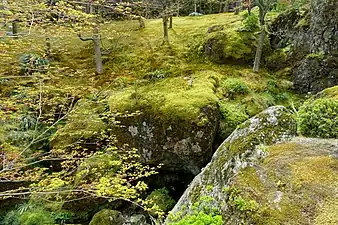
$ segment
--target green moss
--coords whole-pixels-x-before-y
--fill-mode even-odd
[[[313,137],[334,138],[338,138],[338,99],[325,98],[323,99],[317,99],[315,100],[311,99],[307,101],[300,107],[299,114],[299,129],[300,133],[306,136]]]
[[[202,55],[215,62],[223,62],[227,60],[233,61],[234,60],[249,60],[252,58],[252,54],[254,50],[255,40],[254,35],[248,32],[238,32],[235,30],[228,30],[224,31],[214,32],[207,35],[198,48],[199,55]]]
[[[193,204],[197,202],[198,202],[198,201],[200,198],[202,187],[201,185],[198,185],[194,186],[194,187],[190,193],[190,194],[189,198],[191,199],[191,203]]]
[[[318,95],[323,98],[338,99],[338,86],[333,86],[335,87],[328,88],[322,91],[322,92]]]
[[[96,213],[89,224],[90,225],[122,225],[123,223],[123,219],[121,213],[118,211],[106,209],[104,209],[97,213]]]
[[[318,53],[313,53],[306,55],[306,58],[309,59],[316,59],[323,60],[325,57],[324,53],[320,52]]]
[[[326,200],[324,206],[320,209],[318,214],[315,220],[315,225],[333,225],[338,224],[338,199],[336,198],[332,198],[334,199],[330,199]]]
[[[166,116],[168,118],[178,118],[184,120],[189,120],[199,122],[195,120],[200,114],[201,108],[216,104],[217,98],[213,90],[214,85],[213,80],[208,77],[213,76],[221,76],[216,73],[209,71],[203,71],[185,79],[182,77],[164,79],[156,83],[152,83],[137,87],[126,89],[119,92],[110,97],[109,104],[112,111],[132,111],[136,110],[151,111],[155,112],[160,115]]]
[[[259,94],[255,93],[251,93],[251,94],[241,99],[241,104],[245,106],[245,111],[249,116],[250,117],[254,116],[270,106],[272,106],[274,102],[274,98],[268,94],[267,93]]]
[[[314,141],[309,143],[301,141],[292,142],[274,145],[268,148],[269,156],[258,166],[245,168],[241,170],[239,174],[235,179],[231,188],[239,188],[241,196],[245,199],[254,199],[259,205],[259,209],[249,214],[241,214],[248,223],[277,225],[282,224],[336,224],[327,221],[337,221],[336,213],[337,209],[335,195],[338,182],[337,174],[338,164],[338,160],[329,156],[327,151],[328,145]]]
[[[89,139],[93,137],[106,128],[108,126],[102,121],[101,116],[104,111],[104,105],[87,100],[80,100],[77,104],[74,110],[70,114],[67,121],[65,126],[57,130],[56,134],[53,136],[52,141],[53,148],[63,148],[76,142],[82,139]]]
[[[245,111],[245,108],[240,104],[233,103],[222,101],[219,104],[220,108],[221,116],[219,131],[219,135],[224,139],[228,136],[235,130],[238,125],[242,123],[249,118],[249,117]]]
[[[245,82],[238,78],[227,78],[227,79],[221,82],[220,88],[222,89],[224,97],[225,96],[231,98],[233,98],[238,95],[244,95],[249,93],[250,91],[249,87],[247,86]]]
[[[310,183],[318,185],[325,185],[326,187],[330,187],[334,188],[338,186],[338,178],[337,174],[338,164],[338,160],[328,156],[319,156],[315,157],[305,157],[302,161],[294,163],[291,167],[292,173],[294,178],[292,182],[299,185],[309,184]]]
[[[158,189],[153,191],[149,196],[147,196],[146,200],[151,202],[146,206],[149,208],[151,208],[155,206],[159,208],[161,211],[166,212],[167,212],[173,208],[176,202],[175,201],[169,194],[169,191],[165,188],[161,188],[163,189]]]

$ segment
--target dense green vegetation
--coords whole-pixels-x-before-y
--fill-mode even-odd
[[[255,1],[244,1],[242,6],[236,1],[170,1],[141,1],[109,5],[100,1],[89,3],[62,1],[25,0],[21,1],[7,0],[0,4],[0,225],[31,225],[76,223],[91,224],[117,224],[132,216],[132,212],[149,223],[162,223],[182,193],[176,190],[180,174],[196,175],[210,159],[214,149],[245,121],[271,106],[282,105],[293,111],[298,120],[300,134],[311,137],[338,138],[338,118],[337,88],[333,87],[308,98],[295,93],[288,67],[275,72],[269,69],[269,65],[287,61],[289,50],[273,49],[269,37],[269,25],[281,13],[291,8],[295,10],[308,10],[308,1],[303,0]],[[212,208],[201,209],[202,201],[213,201],[206,197],[196,202],[193,213],[182,217],[171,225],[204,224],[222,225],[224,218]],[[249,214],[258,210],[257,202],[234,187],[229,190],[229,201],[232,208]],[[259,69],[252,69],[255,59],[255,52],[260,45],[262,51]],[[248,137],[248,143],[238,143],[237,147],[244,151],[256,137]],[[308,59],[321,57],[320,53],[307,54]],[[208,15],[187,16],[195,10]],[[259,37],[262,32],[268,36],[260,42]],[[164,184],[158,185],[151,181],[157,179]],[[168,23],[173,18],[173,27],[169,29]]]
[[[338,138],[338,102],[337,87],[332,88],[328,89],[318,95],[318,97],[310,99],[303,104],[300,108],[299,115],[299,129],[301,133],[305,136],[313,137],[332,138]]]

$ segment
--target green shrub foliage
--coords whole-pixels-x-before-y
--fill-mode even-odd
[[[169,191],[165,188],[161,188],[163,189],[157,189],[152,192],[151,193],[151,194],[145,199],[150,201],[149,202],[148,207],[150,208],[154,206],[156,203],[156,205],[161,211],[166,212],[167,212],[173,208],[176,202],[175,201],[169,194]]]
[[[259,28],[259,21],[258,17],[255,13],[251,13],[250,15],[246,12],[243,16],[244,20],[243,21],[243,30],[249,32],[254,32],[258,30]]]
[[[318,99],[316,100],[310,100],[304,103],[299,112],[299,130],[302,135],[311,137],[334,138],[338,138],[338,100],[334,99]]]
[[[51,213],[47,211],[42,208],[33,208],[20,213],[20,210],[16,211],[11,211],[5,216],[3,224],[6,225],[37,225],[54,224],[55,222],[53,217]]]
[[[182,217],[180,213],[180,211],[177,215],[171,214],[169,214],[169,218],[174,222],[169,223],[169,225],[223,225],[223,221],[222,217],[219,212],[218,209],[213,206],[214,198],[213,198],[209,196],[201,196],[198,201],[193,204],[192,208],[192,212],[187,214]]]
[[[31,74],[34,72],[45,72],[49,64],[49,60],[40,56],[41,55],[34,54],[28,53],[30,54],[25,54],[20,57],[20,63],[21,73],[26,74]]]
[[[243,95],[248,94],[250,90],[248,86],[240,79],[236,78],[229,78],[227,79],[221,83],[221,87],[225,96],[230,98],[234,98],[237,95]]]
[[[207,213],[201,212],[195,212],[194,214],[185,216],[181,221],[174,223],[169,224],[172,225],[223,225],[223,221],[221,216],[219,215],[205,214]]]

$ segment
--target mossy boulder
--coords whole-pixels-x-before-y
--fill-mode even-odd
[[[296,133],[296,123],[287,109],[281,106],[271,107],[240,125],[223,143],[217,150],[213,156],[211,161],[192,182],[172,211],[173,215],[183,216],[192,213],[196,208],[195,203],[199,203],[197,208],[202,211],[204,207],[208,207],[218,211],[225,215],[229,212],[231,204],[225,200],[228,198],[228,188],[232,185],[234,177],[238,174],[240,170],[253,164],[266,155],[265,149],[261,146],[268,145],[293,137]],[[242,207],[251,209],[256,204],[250,204]],[[210,200],[207,201],[200,201],[206,197]],[[235,201],[241,202],[239,198]]]
[[[236,62],[246,62],[252,60],[254,53],[256,41],[255,37],[252,33],[248,32],[239,32],[235,30],[227,30],[223,31],[220,31],[208,33],[204,39],[201,43],[198,49],[198,53],[202,55],[212,61],[217,63]]]
[[[337,224],[338,220],[337,208],[338,194],[337,190],[338,182],[338,157],[337,153],[338,145],[336,140],[332,140],[303,138],[295,138],[290,141],[273,145],[266,148],[267,157],[260,162],[240,170],[230,186],[228,193],[236,191],[237,198],[241,198],[245,203],[254,202],[256,206],[250,209],[244,209],[233,203],[228,210],[229,213],[223,215],[226,224],[269,224],[274,225],[287,224],[293,225],[304,224],[314,224],[318,225],[331,224]]]
[[[123,225],[124,221],[121,212],[115,210],[103,209],[94,215],[89,225]]]
[[[181,77],[167,78],[154,83],[148,83],[131,88],[125,89],[112,95],[109,100],[110,108],[112,112],[123,112],[136,113],[134,116],[118,118],[124,126],[114,130],[120,145],[126,144],[139,150],[144,162],[157,165],[163,163],[162,169],[172,171],[185,171],[196,175],[200,170],[208,161],[212,154],[212,147],[213,141],[216,135],[219,117],[219,113],[217,105],[218,98],[215,94],[214,80],[209,77],[219,76],[217,73],[209,71],[203,71],[188,77]]]

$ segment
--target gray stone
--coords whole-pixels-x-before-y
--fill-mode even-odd
[[[239,171],[239,170],[252,165],[256,162],[265,157],[264,146],[288,139],[296,135],[296,123],[287,109],[282,106],[276,106],[269,108],[241,125],[229,136],[217,150],[213,156],[211,161],[202,171],[198,176],[196,176],[176,205],[172,211],[176,216],[178,212],[182,216],[192,213],[194,203],[200,201],[199,208],[202,209],[206,206],[210,206],[218,210],[223,214],[227,213],[228,207],[225,201],[227,193],[223,190],[231,185],[232,179]],[[211,201],[204,202],[199,199],[204,196],[211,197]],[[169,217],[166,223],[170,222]]]

